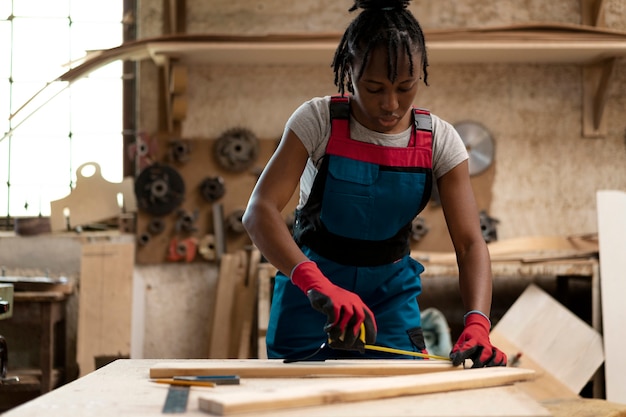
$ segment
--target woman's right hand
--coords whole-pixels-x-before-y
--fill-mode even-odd
[[[296,285],[306,294],[313,308],[327,315],[327,322],[324,328],[329,337],[329,346],[333,348],[364,351],[363,341],[359,338],[362,325],[365,331],[365,344],[372,344],[376,341],[377,328],[374,316],[372,312],[357,294],[332,284],[324,275],[313,261],[308,261],[298,264],[291,273],[291,280]]]

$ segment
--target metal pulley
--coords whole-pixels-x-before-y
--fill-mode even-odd
[[[189,141],[177,140],[172,140],[169,145],[169,159],[173,161],[178,163],[183,164],[189,161],[191,156],[191,145]]]
[[[499,222],[499,220],[488,215],[485,210],[481,210],[479,214],[480,221],[480,225],[484,240],[488,243],[492,242],[497,240],[497,225]]]
[[[480,123],[472,121],[465,121],[453,125],[465,145],[469,155],[469,174],[472,176],[477,175],[483,172],[492,164],[494,157],[494,141],[489,131]]]
[[[245,229],[243,225],[242,220],[244,213],[245,209],[236,209],[230,213],[226,218],[225,223],[228,229],[232,232],[238,234],[244,233]]]
[[[203,180],[200,185],[200,192],[204,199],[208,202],[214,202],[220,199],[226,192],[223,178],[219,176],[214,177],[208,177]]]
[[[143,210],[155,216],[162,216],[170,213],[174,210],[182,203],[185,193],[185,185],[182,177],[176,170],[166,165],[155,163],[145,168],[139,175],[135,181],[135,193],[137,200],[138,207]]]
[[[250,167],[257,159],[259,152],[259,144],[256,135],[248,129],[244,128],[233,128],[226,131],[219,137],[215,143],[214,154],[220,166],[227,170],[235,172],[240,172]]]
[[[428,233],[429,229],[424,219],[420,217],[417,217],[413,219],[411,226],[411,238],[416,241],[419,241]]]

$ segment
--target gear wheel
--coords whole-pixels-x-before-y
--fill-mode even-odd
[[[235,172],[240,172],[250,167],[257,159],[259,152],[259,144],[256,135],[248,129],[244,128],[233,128],[224,132],[216,141],[214,152],[217,161],[221,167],[227,170]]]
[[[176,170],[168,166],[156,163],[147,167],[140,173],[135,182],[135,193],[137,200],[138,207],[146,212],[156,216],[163,216],[168,214],[175,210],[184,200],[185,190],[184,180]]]

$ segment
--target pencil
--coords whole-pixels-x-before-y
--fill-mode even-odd
[[[163,379],[151,379],[151,382],[173,385],[184,386],[196,386],[211,387],[215,387],[216,385],[215,383],[206,381],[191,381],[185,380]]]

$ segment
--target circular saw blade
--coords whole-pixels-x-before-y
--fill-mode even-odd
[[[454,127],[459,134],[465,145],[469,155],[469,173],[471,176],[479,174],[486,170],[492,164],[494,156],[494,144],[493,139],[490,133],[484,126],[477,122],[471,121],[466,121],[455,124]]]

